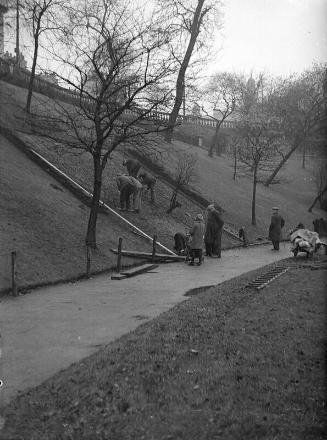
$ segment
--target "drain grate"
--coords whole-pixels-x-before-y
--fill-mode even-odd
[[[254,280],[249,282],[245,287],[248,288],[252,287],[258,290],[262,289],[268,285],[271,282],[285,273],[289,270],[289,267],[276,267],[274,268],[263,275],[260,276]]]

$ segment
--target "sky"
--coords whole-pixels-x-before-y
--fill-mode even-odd
[[[226,70],[250,74],[252,69],[254,73],[265,72],[275,75],[287,76],[292,73],[300,72],[311,66],[313,62],[327,62],[327,0],[224,0],[224,25],[222,31],[216,36],[215,47],[221,48],[215,61],[211,66],[211,70],[216,71]]]
[[[214,62],[210,64],[208,73],[227,70],[250,75],[252,70],[254,75],[263,72],[278,75],[286,76],[292,73],[298,73],[310,67],[314,61],[327,62],[327,0],[224,0],[224,13],[223,28],[216,36],[214,46],[219,50]],[[6,36],[9,40],[6,48],[13,52],[14,48],[14,25]],[[30,43],[22,37],[21,48],[26,54],[31,51]],[[140,0],[141,3],[146,0]]]

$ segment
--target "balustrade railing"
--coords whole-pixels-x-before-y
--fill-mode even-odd
[[[77,91],[67,89],[36,75],[34,79],[33,90],[43,94],[51,98],[54,98],[72,104],[81,104],[91,107],[94,103],[92,99],[84,95],[81,96]],[[9,61],[0,59],[0,79],[12,83],[19,85],[23,87],[27,87],[30,79],[30,72],[26,69],[18,68],[12,60]],[[199,117],[191,115],[182,116],[180,115],[177,121],[178,125],[185,124],[190,124],[202,126],[204,127],[215,128],[217,124],[217,120],[210,118]],[[166,124],[169,119],[169,113],[155,110],[151,110],[144,118],[155,121],[159,124]],[[130,118],[140,113],[136,110],[127,109],[124,113],[125,117]],[[224,121],[221,125],[224,128],[234,128],[236,124],[232,121]]]

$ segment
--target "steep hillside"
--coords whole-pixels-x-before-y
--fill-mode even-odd
[[[1,243],[0,260],[0,291],[9,288],[11,284],[11,252],[17,252],[17,279],[19,287],[57,281],[82,276],[86,271],[86,262],[84,240],[88,214],[88,208],[61,185],[4,138],[0,136],[0,239]],[[119,221],[113,216],[100,214],[98,224],[99,249],[92,253],[91,260],[92,271],[99,271],[115,266],[115,258],[109,248],[117,244],[118,236],[123,237],[124,242],[129,244],[130,248],[142,248],[150,251],[150,246],[145,240],[132,233]],[[125,264],[131,264],[135,262],[130,259],[124,259]]]
[[[252,239],[259,237],[266,237],[271,215],[271,207],[279,206],[282,214],[286,221],[284,235],[287,236],[287,231],[301,221],[309,228],[312,228],[312,222],[315,218],[326,217],[326,213],[316,207],[311,214],[307,210],[315,197],[314,168],[316,162],[308,157],[306,169],[301,169],[301,157],[295,156],[289,160],[278,175],[278,183],[266,187],[262,184],[257,186],[256,207],[257,226],[253,227],[251,223],[252,177],[241,171],[238,171],[236,180],[233,180],[233,167],[232,160],[227,157],[209,157],[206,150],[176,140],[170,152],[170,161],[173,161],[174,152],[187,151],[196,154],[198,158],[198,178],[193,185],[196,190],[209,200],[215,201],[225,209],[224,219],[237,230],[242,225],[247,226]]]
[[[88,208],[9,143],[1,137],[1,182],[2,207],[0,220],[1,236],[6,237],[0,258],[6,269],[0,281],[0,289],[10,286],[10,251],[18,251],[18,275],[20,284],[34,284],[82,275],[85,271],[85,255],[84,240],[88,214]],[[244,174],[239,174],[236,180],[232,179],[232,165],[228,158],[215,157],[210,159],[204,149],[177,141],[170,145],[161,140],[161,150],[166,153],[161,156],[161,164],[168,174],[173,172],[177,152],[188,150],[198,155],[197,179],[193,186],[205,199],[219,203],[225,209],[224,220],[237,230],[242,225],[247,226],[252,239],[266,237],[272,206],[279,205],[286,220],[286,230],[301,221],[310,227],[314,218],[325,216],[322,211],[316,210],[311,215],[306,211],[314,196],[314,186],[310,169],[302,170],[296,158],[290,162],[280,176],[281,183],[269,187],[259,186],[257,197],[257,227],[251,226],[251,179]],[[0,82],[0,123],[14,131],[30,146],[88,190],[92,189],[92,168],[91,157],[85,153],[77,155],[57,145],[20,131],[26,90]],[[184,196],[178,197],[182,205],[170,215],[166,215],[172,188],[158,178],[156,204],[152,205],[147,194],[140,216],[129,212],[125,217],[152,237],[156,233],[160,242],[171,249],[173,244],[173,234],[178,231],[184,232],[184,228],[190,226],[192,217],[202,209]],[[109,251],[109,247],[116,247],[118,236],[124,236],[124,247],[137,250],[149,249],[149,243],[133,234],[115,217],[100,215],[98,229],[98,249],[92,257],[92,269],[96,271],[114,267],[115,258]],[[118,150],[113,154],[104,174],[102,199],[112,207],[118,207],[119,196],[114,177],[123,170],[122,161],[128,152],[127,148]],[[37,93],[32,104],[37,107],[41,101],[51,108],[51,100]],[[235,246],[240,243],[225,234],[223,238],[223,247]]]
[[[0,140],[0,157],[1,163],[0,186],[1,207],[0,226],[2,247],[0,258],[1,267],[0,290],[9,289],[11,282],[11,274],[10,259],[12,250],[17,252],[17,280],[20,287],[80,277],[86,274],[86,253],[84,242],[89,210],[86,206],[59,183],[33,162],[21,151],[1,135]],[[166,216],[171,190],[165,183],[158,181],[156,191],[157,202],[153,206],[146,195],[141,214],[126,213],[125,217],[150,236],[157,235],[158,241],[169,248],[173,247],[173,236],[177,231],[184,232],[186,227],[191,226],[192,218],[201,209],[189,200],[181,197],[182,208],[170,215]],[[25,91],[11,86],[6,90],[10,99],[10,105],[2,105],[1,124],[7,126],[29,145],[88,190],[92,189],[92,169],[89,156],[72,154],[38,138],[26,135],[16,130],[15,121],[21,110],[17,104],[22,104]],[[110,248],[117,247],[118,236],[123,237],[123,248],[131,250],[151,251],[152,247],[148,241],[132,233],[132,229],[114,216],[101,214],[97,225],[97,237],[98,249],[91,254],[91,270],[95,272],[114,268],[117,258],[110,252]],[[113,207],[118,207],[119,195],[115,181],[116,174],[124,171],[122,163],[124,153],[117,152],[109,164],[104,177],[103,200]],[[224,236],[223,247],[229,247],[238,244],[236,240]],[[129,265],[137,261],[123,258],[123,263]]]

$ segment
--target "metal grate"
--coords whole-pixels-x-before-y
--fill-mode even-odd
[[[274,280],[289,270],[289,267],[276,267],[274,268],[263,275],[260,276],[254,280],[249,282],[245,287],[248,288],[254,288],[258,290],[262,289],[265,287]]]

